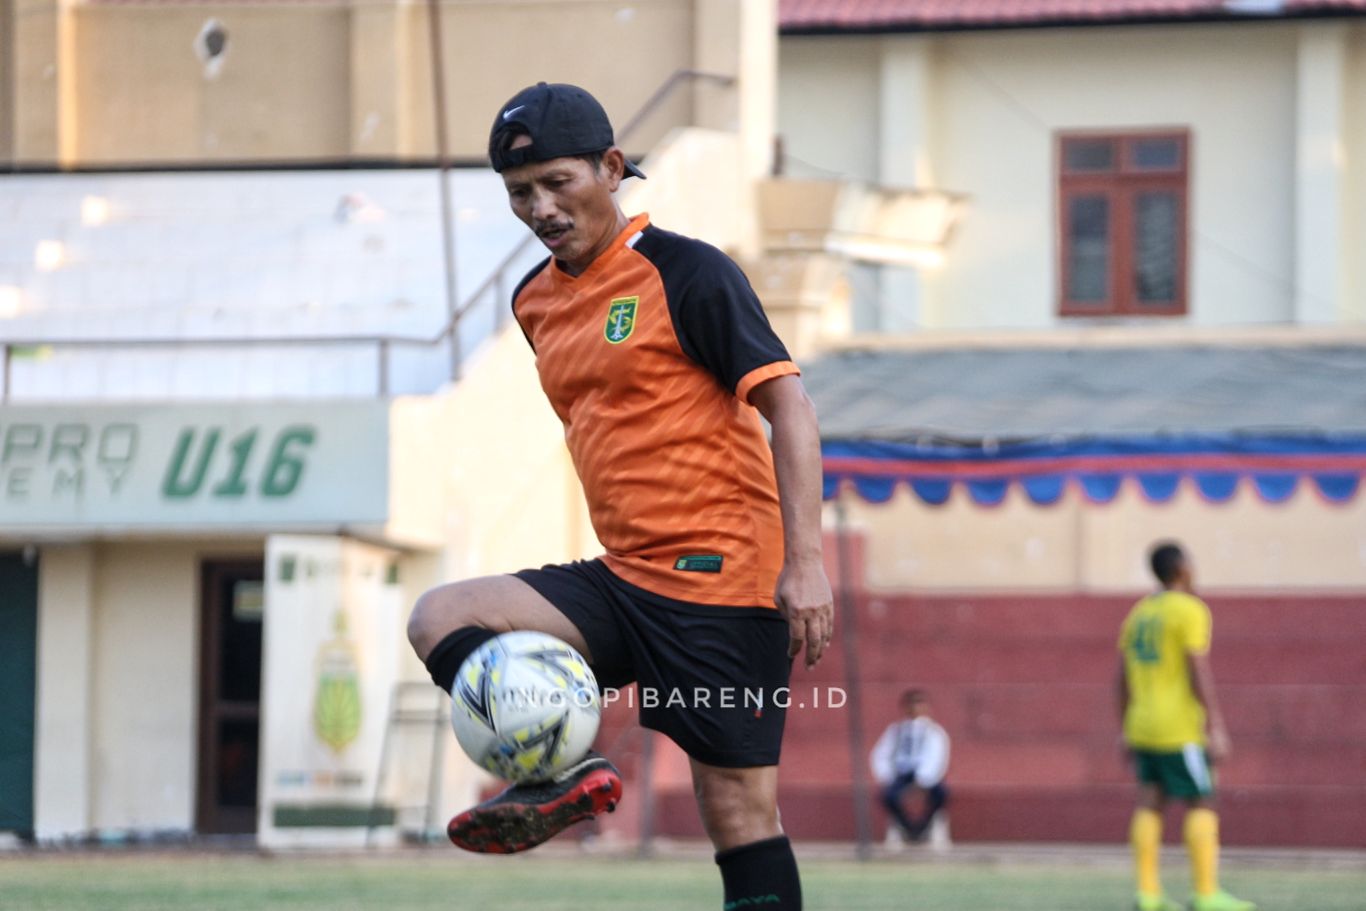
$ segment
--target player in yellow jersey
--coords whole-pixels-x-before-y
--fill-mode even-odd
[[[1162,542],[1150,552],[1150,565],[1162,589],[1136,603],[1124,622],[1119,641],[1121,660],[1116,684],[1124,744],[1134,759],[1139,785],[1138,804],[1133,817],[1130,834],[1137,876],[1137,911],[1180,911],[1181,906],[1164,895],[1159,879],[1158,862],[1162,833],[1162,812],[1168,797],[1186,802],[1184,837],[1190,857],[1193,883],[1191,911],[1255,911],[1255,904],[1231,896],[1218,887],[1218,822],[1213,803],[1214,785],[1211,764],[1226,757],[1231,746],[1217,702],[1208,656],[1211,639],[1211,618],[1208,606],[1193,593],[1191,562],[1176,544]]]

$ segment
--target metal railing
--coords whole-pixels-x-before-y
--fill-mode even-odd
[[[390,363],[394,347],[415,347],[433,349],[443,345],[452,345],[450,380],[460,380],[464,362],[457,338],[462,321],[491,294],[494,307],[494,332],[504,329],[511,308],[498,305],[507,302],[511,270],[533,245],[536,237],[529,232],[497,265],[491,274],[452,312],[437,334],[429,336],[395,334],[262,336],[83,338],[43,337],[0,339],[0,403],[9,403],[12,389],[12,368],[16,351],[66,349],[202,349],[313,347],[337,348],[358,347],[373,348],[376,354],[376,396],[387,397],[390,391]],[[669,75],[615,135],[620,145],[681,86],[704,80],[725,87],[733,86],[735,77],[691,69],[680,69]]]

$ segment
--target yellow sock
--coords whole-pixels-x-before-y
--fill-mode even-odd
[[[1159,858],[1163,824],[1161,814],[1151,809],[1139,808],[1134,813],[1131,824],[1130,837],[1134,860],[1138,892],[1150,895],[1158,895],[1162,893],[1159,875]]]
[[[1184,835],[1190,858],[1194,893],[1203,896],[1213,894],[1218,888],[1217,872],[1219,847],[1217,814],[1212,809],[1198,808],[1187,811],[1184,824]]]

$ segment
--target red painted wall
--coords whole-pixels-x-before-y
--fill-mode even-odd
[[[910,684],[929,690],[934,715],[952,736],[952,835],[957,840],[1124,841],[1133,794],[1132,775],[1119,755],[1113,690],[1116,632],[1134,597],[1075,595],[858,596],[856,625],[843,618],[840,634],[857,636],[856,666],[863,701],[864,753],[895,714],[898,694]],[[1224,842],[1239,845],[1366,847],[1366,595],[1209,596],[1214,618],[1212,663],[1234,746],[1232,757],[1217,772]],[[818,839],[855,837],[848,739],[850,709],[811,708],[812,689],[846,685],[846,664],[838,647],[816,670],[795,669],[782,768],[782,814],[794,837]],[[684,760],[672,745],[659,738],[654,773],[656,833],[700,835]],[[639,779],[639,732],[630,732],[635,713],[619,705],[609,711],[601,747],[617,740],[630,777]],[[881,809],[873,808],[875,839],[885,831]],[[1179,825],[1167,826],[1169,840],[1179,838]],[[619,824],[639,822],[634,809]]]

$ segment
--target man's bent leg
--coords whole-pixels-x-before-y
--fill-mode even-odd
[[[927,802],[926,817],[927,821],[945,807],[949,800],[949,791],[946,785],[940,782],[927,790]]]
[[[520,579],[505,575],[484,577],[440,586],[427,592],[419,598],[410,616],[407,630],[410,643],[431,674],[434,681],[448,692],[461,664],[483,643],[497,634],[518,630],[529,630],[547,633],[568,642],[591,662],[592,658],[583,635],[571,621],[544,597]]]
[[[902,801],[905,791],[914,786],[914,773],[907,773],[898,776],[891,781],[881,793],[881,803],[905,836],[915,838],[917,826],[906,813]]]
[[[547,633],[565,641],[591,660],[587,644],[577,627],[554,605],[521,579],[510,575],[495,575],[442,585],[428,591],[418,599],[408,623],[408,637],[419,658],[425,660],[436,645],[450,633],[463,627],[474,626],[489,630],[495,634],[517,630],[529,630]]]
[[[500,633],[522,630],[543,632],[563,639],[591,661],[591,655],[583,634],[557,607],[523,581],[511,576],[493,576],[440,586],[422,595],[409,618],[408,633],[412,646],[427,667],[437,685],[450,692],[462,662],[482,644]],[[448,837],[459,847],[482,853],[511,853],[532,848],[572,824],[612,810],[621,796],[621,779],[615,768],[604,758],[592,752],[584,760],[545,783],[513,786],[487,801],[454,817],[448,825]]]
[[[948,790],[942,782],[925,789],[925,807],[923,815],[915,821],[912,837],[916,840],[920,840],[924,837],[936,814],[946,805],[948,798]]]
[[[708,765],[692,759],[691,764],[695,792],[703,825],[717,852],[715,858],[723,878],[725,911],[754,907],[779,911],[800,911],[802,905],[800,879],[790,843],[782,831],[777,810],[777,767],[727,768]]]

